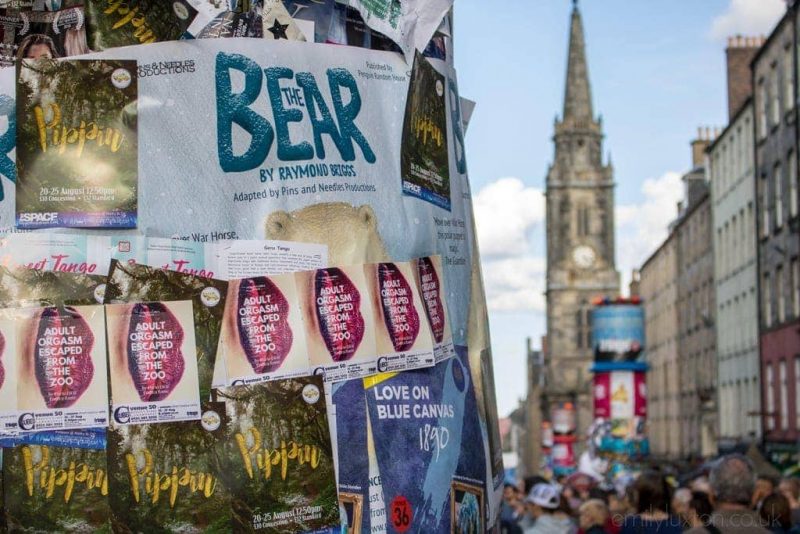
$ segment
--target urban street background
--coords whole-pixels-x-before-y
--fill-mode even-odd
[[[545,333],[545,239],[543,194],[547,169],[553,158],[553,121],[563,108],[570,2],[514,0],[503,2],[501,9],[487,10],[485,3],[467,0],[457,3],[455,27],[458,49],[455,59],[463,95],[477,102],[466,137],[470,179],[472,184],[490,316],[499,412],[507,415],[526,394],[525,337],[537,339]],[[623,289],[633,267],[639,266],[667,235],[667,225],[677,216],[676,203],[684,196],[680,176],[691,167],[689,145],[699,126],[723,127],[727,122],[725,50],[728,35],[767,35],[787,6],[782,0],[720,0],[667,2],[658,5],[620,0],[583,0],[580,4],[586,34],[589,69],[595,112],[603,117],[606,150],[613,159],[616,183],[617,267],[623,278]]]

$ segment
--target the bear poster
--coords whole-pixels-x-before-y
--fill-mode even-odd
[[[227,292],[227,282],[190,273],[155,268],[147,265],[123,263],[117,260],[112,260],[105,297],[105,303],[129,303],[191,300],[193,312],[193,334],[196,350],[197,369],[201,400],[206,400],[210,398],[216,358]]]
[[[17,370],[17,405],[19,412],[19,430],[24,431],[63,430],[108,426],[108,390],[106,360],[105,320],[103,306],[57,306],[18,310],[15,317]]]
[[[187,532],[222,533],[231,532],[231,501],[227,486],[221,480],[225,455],[226,437],[229,433],[229,421],[223,403],[203,403],[201,420],[153,424],[120,426],[109,430],[108,456],[109,498],[112,515],[112,527],[115,532],[142,532],[183,533]]]
[[[273,534],[288,532],[339,532],[340,521],[332,447],[322,378],[318,375],[229,388],[220,391],[220,397],[225,400],[231,424],[227,442],[230,455],[222,481],[231,488],[234,513],[233,532],[261,532]]]
[[[256,277],[229,281],[227,303],[217,359],[223,358],[229,384],[233,385],[259,382],[308,374],[309,361],[303,324],[294,275],[277,275]]]
[[[111,408],[114,424],[121,425],[200,419],[200,389],[198,383],[198,356],[195,341],[192,300],[167,302],[146,302],[126,304],[110,304],[106,306],[107,320],[109,369],[111,382]]]
[[[109,523],[110,512],[108,503],[109,485],[107,473],[106,451],[83,448],[68,448],[46,445],[23,444],[17,447],[4,449],[2,457],[4,478],[3,485],[5,518],[9,532],[96,532],[107,533],[111,531]]]
[[[138,167],[137,116],[137,74],[135,61],[88,61],[23,60],[18,64],[17,103],[17,180],[16,203],[17,227],[27,229],[53,227],[136,228],[137,215]]]

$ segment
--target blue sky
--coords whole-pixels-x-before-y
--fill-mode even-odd
[[[544,308],[544,178],[554,150],[551,141],[554,117],[562,112],[571,1],[563,0],[507,0],[489,3],[483,0],[459,0],[455,2],[455,59],[461,95],[478,102],[467,131],[467,152],[489,306],[499,412],[507,415],[525,393],[525,337],[532,336],[536,348],[545,331]],[[663,238],[682,194],[679,176],[691,166],[689,142],[696,136],[698,126],[724,127],[727,121],[725,46],[728,34],[767,35],[784,10],[783,0],[677,0],[670,2],[648,2],[625,0],[581,0],[595,113],[603,116],[606,152],[611,152],[615,169],[617,218],[617,266],[626,282],[631,268],[641,264]]]

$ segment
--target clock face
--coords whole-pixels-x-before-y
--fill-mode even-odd
[[[591,267],[594,263],[596,259],[596,255],[594,251],[591,247],[585,245],[581,245],[574,248],[572,252],[572,257],[575,264],[579,267],[585,269]]]

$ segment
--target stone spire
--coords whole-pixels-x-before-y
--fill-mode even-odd
[[[586,56],[584,34],[581,16],[576,0],[572,0],[574,5],[571,18],[568,63],[563,118],[564,122],[577,121],[592,121],[593,117],[590,86]]]

